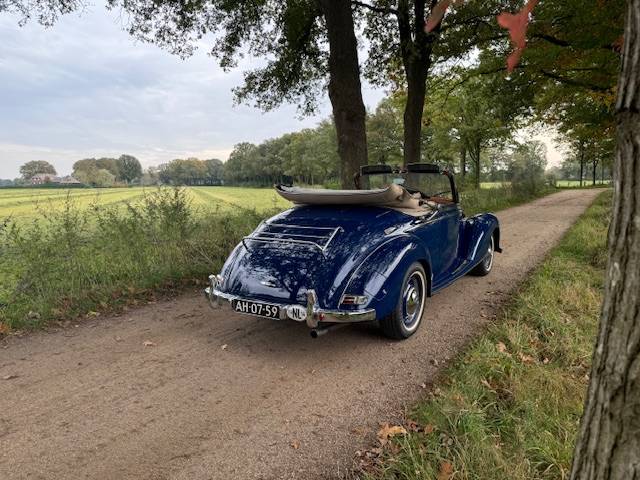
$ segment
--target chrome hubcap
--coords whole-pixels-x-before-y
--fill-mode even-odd
[[[424,303],[425,279],[421,272],[415,271],[408,280],[406,287],[403,293],[403,320],[405,327],[409,330],[415,329],[419,323],[423,311]]]
[[[492,237],[489,245],[488,250],[483,261],[483,265],[486,271],[492,270],[491,269],[493,261],[494,251],[494,241]]]

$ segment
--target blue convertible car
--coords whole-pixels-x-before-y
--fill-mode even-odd
[[[425,310],[426,299],[466,274],[486,275],[491,271],[495,252],[500,252],[500,231],[497,218],[489,212],[466,218],[461,209],[453,175],[432,164],[411,164],[400,169],[385,165],[363,167],[356,179],[356,190],[335,190],[307,189],[278,185],[276,191],[296,205],[262,223],[233,250],[219,274],[211,276],[206,295],[214,308],[226,307],[238,313],[283,320],[287,319],[307,323],[314,338],[344,323],[376,321],[386,336],[396,339],[408,338],[418,329]]]

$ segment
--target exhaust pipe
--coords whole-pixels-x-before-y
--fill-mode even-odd
[[[349,324],[347,323],[339,323],[337,324],[333,324],[326,327],[318,328],[313,328],[310,332],[311,337],[315,339],[328,333],[331,331],[344,327]]]

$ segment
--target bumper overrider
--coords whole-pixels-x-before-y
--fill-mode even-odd
[[[308,290],[306,294],[307,299],[306,312],[306,317],[302,319],[297,315],[290,315],[292,304],[287,304],[270,302],[266,302],[279,307],[280,317],[281,320],[289,319],[297,321],[305,321],[308,326],[314,329],[318,327],[320,323],[337,324],[343,324],[368,321],[372,321],[376,319],[376,314],[374,309],[366,309],[354,311],[327,309],[319,308],[317,296],[314,290]],[[237,300],[255,301],[249,298],[241,297],[222,292],[219,288],[220,282],[220,277],[212,274],[209,278],[209,286],[203,291],[213,309],[225,309],[232,310],[232,301]]]

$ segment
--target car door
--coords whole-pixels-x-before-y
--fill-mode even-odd
[[[433,277],[433,288],[442,283],[447,283],[451,273],[458,265],[460,234],[460,226],[462,215],[461,209],[456,203],[442,204],[435,217],[416,228],[415,234],[423,241],[431,256],[431,266]]]

